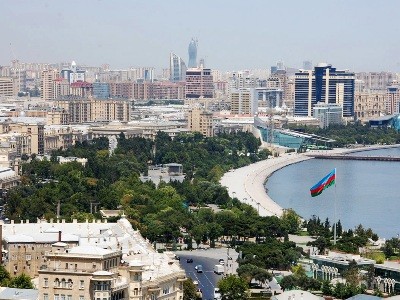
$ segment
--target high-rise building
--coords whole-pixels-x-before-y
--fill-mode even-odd
[[[400,85],[392,85],[387,87],[386,98],[386,107],[388,114],[396,114],[400,113]]]
[[[386,90],[387,86],[391,84],[395,79],[395,74],[394,74],[390,72],[360,72],[355,74],[357,80],[359,80],[362,82],[360,84],[362,88],[361,91],[382,90]]]
[[[58,72],[55,70],[45,70],[41,72],[41,86],[40,84],[41,90],[41,99],[48,101],[55,99],[54,85],[54,81],[58,76]]]
[[[69,83],[66,79],[59,77],[60,78],[56,78],[53,82],[53,93],[54,99],[56,99],[60,97],[70,95],[70,85]]]
[[[295,92],[294,115],[297,116],[307,116],[311,117],[313,113],[313,107],[320,102],[338,104],[343,106],[343,117],[354,117],[354,103],[355,77],[354,73],[344,70],[338,70],[330,65],[323,63],[321,63],[312,70],[301,70],[295,73]]]
[[[258,96],[256,92],[256,89],[252,88],[240,88],[242,89],[235,90],[231,92],[231,115],[245,115],[254,116],[258,109]]]
[[[185,80],[186,70],[186,65],[182,59],[174,53],[170,53],[170,81],[174,82],[183,81]]]
[[[213,98],[214,94],[214,90],[213,77],[210,69],[193,68],[186,71],[186,98]]]
[[[189,57],[188,68],[197,68],[197,40],[194,40],[193,37],[191,41],[189,44],[188,51]]]
[[[12,96],[14,95],[14,91],[13,89],[14,85],[13,80],[11,77],[0,77],[0,96]]]

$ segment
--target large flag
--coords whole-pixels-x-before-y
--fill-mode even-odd
[[[326,189],[330,186],[334,184],[336,179],[336,168],[335,168],[327,175],[312,187],[310,188],[311,196],[314,197],[319,195]]]

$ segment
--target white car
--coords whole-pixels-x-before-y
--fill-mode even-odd
[[[216,300],[220,300],[222,299],[221,296],[219,289],[220,288],[214,288],[214,298],[212,299]]]

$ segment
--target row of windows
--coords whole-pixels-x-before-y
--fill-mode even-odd
[[[72,300],[72,295],[59,294],[55,294],[54,296],[54,300]],[[43,300],[50,300],[48,294],[43,294]],[[83,295],[80,295],[79,298],[79,300],[85,300]]]

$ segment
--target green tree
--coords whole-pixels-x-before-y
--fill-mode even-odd
[[[289,233],[294,234],[298,232],[300,228],[301,223],[301,219],[299,215],[292,209],[289,209],[285,210],[281,218],[281,219],[283,223],[285,227],[286,226],[288,234]]]
[[[0,264],[0,285],[3,286],[7,286],[10,279],[11,278],[9,273],[2,264],[1,266]]]
[[[290,275],[283,277],[280,283],[280,285],[284,291],[288,290],[292,290],[293,289],[297,286],[298,282],[298,279],[293,275]]]
[[[228,276],[222,279],[218,282],[218,287],[220,291],[222,298],[222,299],[229,300],[244,300],[249,299],[248,286],[247,282],[242,278],[238,276],[234,275],[228,275]]]
[[[29,276],[25,274],[21,274],[21,275],[15,277],[11,279],[9,286],[10,287],[14,288],[27,289],[33,289],[34,287]]]
[[[197,292],[195,284],[194,284],[192,279],[190,277],[185,281],[183,283],[183,300],[196,300],[201,299],[197,294]]]
[[[323,294],[324,295],[328,295],[326,296],[332,295],[333,291],[333,287],[331,283],[329,282],[331,281],[325,280],[322,283],[321,290]]]

